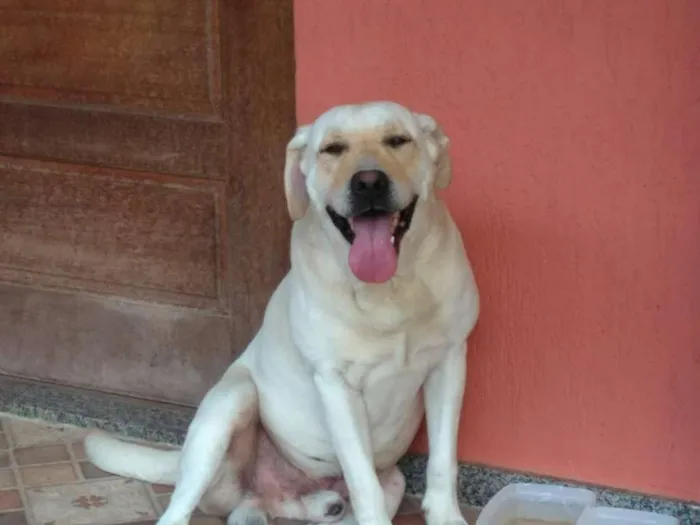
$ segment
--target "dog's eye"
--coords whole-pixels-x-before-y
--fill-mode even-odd
[[[321,149],[320,153],[334,156],[338,156],[345,152],[348,148],[347,145],[340,142],[331,142]]]
[[[390,148],[397,149],[406,144],[411,142],[411,138],[404,135],[393,135],[384,139],[384,144]]]

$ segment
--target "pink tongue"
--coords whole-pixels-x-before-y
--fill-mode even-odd
[[[397,255],[391,239],[393,233],[391,215],[371,218],[359,218],[353,219],[355,238],[351,246],[349,256],[349,266],[356,277],[364,282],[373,283],[383,283],[392,278],[397,268]]]

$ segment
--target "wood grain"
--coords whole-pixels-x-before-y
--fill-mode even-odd
[[[218,275],[221,264],[218,259],[217,196],[214,188],[201,185],[183,186],[174,178],[159,181],[134,174],[126,175],[110,170],[79,171],[72,167],[36,161],[14,161],[0,157],[0,221],[3,241],[0,245],[0,267],[5,270],[22,270],[32,276],[31,283],[53,286],[57,283],[76,290],[99,291],[121,291],[122,296],[164,300],[165,295],[176,304],[215,304],[218,296]]]
[[[22,157],[57,160],[78,164],[107,166],[216,179],[227,178],[227,143],[233,132],[228,132],[224,123],[214,120],[188,119],[117,112],[89,107],[48,106],[44,105],[0,101],[0,153]]]
[[[125,301],[117,297],[81,296],[55,291],[39,290],[29,287],[0,284],[0,340],[3,346],[0,355],[0,371],[20,377],[33,377],[56,382],[145,398],[191,405],[196,405],[230,360],[229,318],[187,308],[164,307],[160,305]]]
[[[227,88],[227,104],[224,109],[225,119],[237,122],[244,132],[237,135],[231,143],[229,158],[231,170],[228,224],[230,239],[230,263],[235,270],[236,278],[231,281],[231,293],[251,293],[254,301],[266,300],[288,269],[290,224],[285,201],[283,185],[284,151],[295,130],[295,102],[293,86],[295,71],[293,56],[294,43],[292,3],[276,0],[263,0],[252,2],[237,0],[225,3],[222,19],[228,30],[222,36],[224,71],[224,84]],[[261,304],[252,305],[258,322],[261,318]],[[251,234],[256,235],[260,242],[249,242]],[[268,35],[275,32],[275,39]]]
[[[218,113],[221,100],[218,30],[218,3],[213,0],[142,0],[138,2],[127,0],[88,0],[81,2],[66,0],[37,0],[21,2],[5,0],[0,3],[0,71],[4,72],[0,93],[24,99],[81,104],[104,104],[211,114]]]

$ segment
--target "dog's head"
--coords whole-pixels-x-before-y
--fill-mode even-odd
[[[400,105],[388,102],[374,102],[365,104],[334,107],[322,115],[311,125],[300,127],[288,145],[285,170],[285,187],[289,211],[293,220],[301,219],[309,213],[316,213],[328,226],[324,229],[348,246],[348,261],[353,274],[362,281],[380,283],[391,279],[395,273],[402,240],[411,233],[411,225],[417,208],[432,200],[435,188],[445,188],[450,182],[451,168],[447,150],[449,141],[433,117],[414,113]]]

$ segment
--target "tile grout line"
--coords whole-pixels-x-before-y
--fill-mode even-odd
[[[77,482],[87,481],[84,475],[80,466],[80,463],[75,454],[73,448],[73,443],[76,441],[71,441],[70,443],[66,441],[63,443],[67,451],[72,465],[77,478]]]
[[[164,510],[159,500],[157,495],[153,489],[151,483],[142,482],[146,493],[153,506],[156,513],[157,517],[159,517],[163,514]]]
[[[23,479],[20,474],[19,466],[15,460],[14,455],[15,443],[15,439],[7,419],[3,417],[0,420],[0,424],[7,442],[8,450],[9,466],[15,478],[15,488],[19,495],[23,507],[23,511],[27,525],[35,525],[36,521],[30,508]]]

